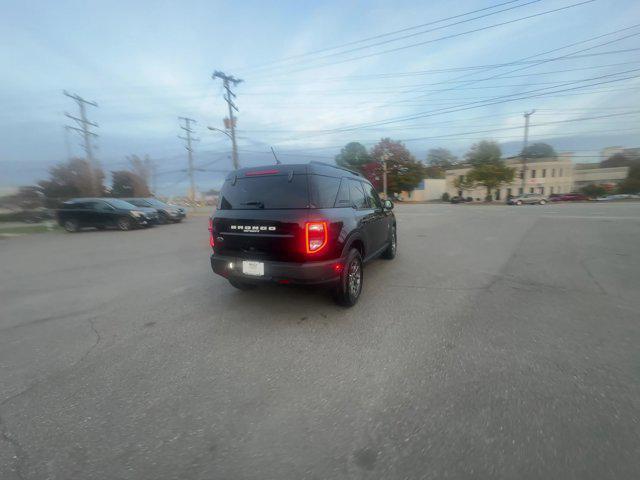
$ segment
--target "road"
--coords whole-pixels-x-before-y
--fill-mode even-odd
[[[399,227],[399,255],[394,261],[377,260],[366,266],[364,293],[355,309],[337,308],[323,291],[276,286],[240,293],[209,271],[206,216],[189,218],[185,223],[132,232],[96,232],[43,234],[0,240],[0,479],[29,479],[419,479],[623,479],[640,478],[640,203],[529,206],[401,205],[396,208]]]

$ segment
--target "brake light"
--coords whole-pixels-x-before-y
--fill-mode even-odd
[[[273,170],[261,170],[249,171],[245,173],[245,176],[252,176],[267,175],[271,175],[279,173],[279,170],[271,169]]]
[[[313,254],[318,252],[326,246],[328,239],[328,229],[327,222],[307,222],[305,225],[305,239],[306,253]]]
[[[209,224],[208,229],[210,233],[209,243],[212,248],[215,246],[215,242],[213,234],[213,221],[210,217],[209,220]]]

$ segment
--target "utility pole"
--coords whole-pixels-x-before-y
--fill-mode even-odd
[[[65,125],[63,126],[64,132],[64,136],[65,144],[67,155],[67,159],[70,161],[72,157],[71,148],[69,140],[69,126]]]
[[[193,155],[192,142],[196,141],[199,139],[192,138],[191,134],[195,132],[191,128],[191,123],[198,123],[193,119],[185,117],[178,117],[179,119],[185,121],[184,125],[179,126],[186,132],[186,137],[178,136],[181,140],[182,139],[186,141],[185,149],[187,150],[188,154],[188,173],[190,180],[190,190],[189,197],[192,202],[195,200],[195,182],[194,178]]]
[[[222,79],[226,94],[224,98],[228,105],[229,113],[229,117],[224,120],[226,129],[230,130],[231,134],[232,148],[232,160],[234,169],[239,169],[239,163],[235,131],[237,117],[234,117],[233,110],[237,112],[239,111],[233,100],[236,96],[231,90],[231,85],[236,86],[244,80],[238,79],[230,75],[227,75],[223,72],[219,71],[215,71],[212,76],[213,79],[218,78]]]
[[[521,180],[522,191],[523,195],[525,193],[526,179],[526,164],[527,160],[525,151],[528,146],[529,124],[530,120],[530,116],[535,113],[535,109],[524,113],[525,122],[524,133],[524,137],[522,155],[522,182]]]
[[[152,160],[151,163],[152,188],[153,195],[157,195],[157,178],[158,174],[156,161]]]
[[[387,196],[387,168],[388,152],[385,150],[382,155],[383,178],[383,189],[384,197],[385,201],[388,197]]]
[[[95,174],[95,159],[93,154],[92,137],[96,138],[99,136],[90,130],[90,127],[98,127],[97,123],[90,122],[87,118],[86,113],[86,105],[98,107],[97,103],[83,99],[80,95],[70,93],[65,90],[63,94],[72,99],[78,104],[80,117],[77,117],[65,112],[65,116],[77,122],[78,127],[65,125],[66,130],[73,130],[81,134],[83,141],[82,145],[85,151],[87,164],[88,162],[91,181],[91,188],[94,193],[99,194],[98,190],[97,180]]]

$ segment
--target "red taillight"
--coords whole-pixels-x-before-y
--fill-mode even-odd
[[[209,224],[208,229],[210,233],[210,239],[209,237],[210,246],[213,248],[215,246],[215,242],[213,234],[213,221],[210,217],[209,222]]]
[[[309,222],[305,224],[305,241],[306,253],[311,254],[317,253],[326,246],[328,239],[328,229],[327,222]]]

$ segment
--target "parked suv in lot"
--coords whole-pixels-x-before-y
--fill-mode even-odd
[[[184,208],[167,204],[153,197],[146,198],[122,198],[127,202],[139,207],[143,207],[155,209],[157,211],[159,224],[165,224],[169,222],[181,222],[186,216],[186,212]]]
[[[218,208],[210,220],[211,265],[214,272],[228,279],[233,286],[242,290],[252,288],[262,282],[274,282],[284,284],[322,284],[330,286],[338,303],[347,306],[355,305],[362,291],[364,263],[381,255],[389,260],[395,257],[397,245],[396,221],[391,200],[382,201],[371,184],[359,175],[343,168],[315,162],[309,164],[281,165],[241,169],[228,175],[221,190]]]
[[[113,227],[123,230],[128,230],[139,227],[146,227],[157,222],[157,213],[154,209],[137,207],[120,199],[112,198],[77,198],[63,203],[61,208],[56,211],[58,223],[69,232],[75,232],[82,228],[91,227],[102,229]]]

